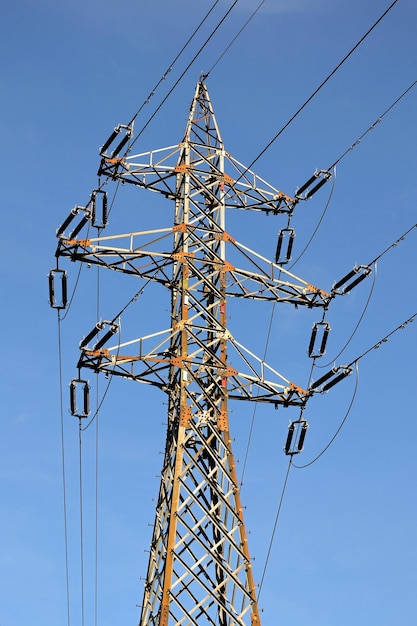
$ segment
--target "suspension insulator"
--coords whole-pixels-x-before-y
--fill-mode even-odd
[[[311,384],[310,389],[313,390],[318,389],[322,384],[323,386],[321,390],[322,392],[326,391],[342,380],[342,379],[351,374],[352,368],[348,366],[339,366],[333,368],[328,372],[316,381]],[[335,377],[332,381],[332,377]],[[324,386],[323,383],[327,383]]]
[[[80,207],[83,208],[86,212],[82,219],[81,219],[79,223],[72,231],[69,235],[69,239],[74,239],[91,218],[91,216],[90,212],[86,211],[85,207]]]
[[[106,152],[108,147],[112,144],[118,135],[120,131],[120,126],[117,126],[107,140],[101,147],[99,151],[100,156],[104,156]]]
[[[340,295],[344,295],[352,290],[356,286],[361,282],[372,272],[372,268],[364,265],[359,266],[355,267],[349,273],[336,283],[332,286],[332,292]],[[355,277],[357,277],[353,281],[349,283],[350,280]],[[343,289],[340,288],[344,285]]]
[[[308,422],[304,419],[300,419],[290,423],[286,442],[284,450],[286,455],[292,456],[299,453],[303,450],[306,433],[308,428]]]
[[[312,390],[317,389],[321,385],[328,380],[337,373],[338,369],[339,368],[332,368],[332,369],[321,377],[316,381],[315,381],[311,384],[311,388]]]
[[[284,228],[279,231],[276,251],[275,258],[275,263],[281,265],[282,265],[290,261],[291,257],[295,233],[294,229],[290,228]],[[286,249],[285,254],[281,254],[283,249],[284,239],[286,239]]]
[[[121,126],[121,128],[125,128],[126,132],[124,136],[120,142],[111,153],[111,157],[113,158],[117,157],[125,146],[129,141],[131,139],[132,133],[132,128],[128,126]]]
[[[285,454],[288,455],[290,454],[291,446],[294,431],[295,427],[293,422],[289,426],[287,438],[285,446]]]
[[[113,323],[106,322],[102,322],[101,324],[101,328],[104,328],[105,324],[110,324],[110,327],[108,331],[100,338],[98,342],[94,345],[93,350],[97,350],[101,349],[103,345],[109,341],[118,330],[118,325]]]
[[[103,324],[99,321],[95,326],[82,340],[79,345],[81,349],[86,347],[89,343],[100,331],[103,327]]]
[[[120,153],[123,148],[128,142],[130,138],[130,134],[126,134],[118,145],[114,150],[111,155],[112,158],[114,158]]]
[[[103,229],[107,225],[108,217],[108,207],[107,192],[99,189],[92,191],[91,198],[91,206],[92,226],[99,229]],[[101,216],[97,217],[97,196],[101,196]]]
[[[48,277],[49,289],[49,302],[51,307],[57,309],[65,309],[67,305],[67,275],[64,270],[56,269],[51,269]],[[56,283],[59,279],[59,292],[57,295]]]
[[[88,381],[80,379],[73,379],[70,384],[70,409],[71,415],[76,416],[74,417],[85,418],[89,416],[90,410],[89,393],[90,389]],[[77,396],[81,393],[82,399],[82,407],[79,407],[77,400]]]
[[[296,192],[296,199],[306,200],[312,197],[331,177],[331,172],[327,170],[321,170],[314,173]],[[302,195],[312,184],[319,180],[317,184],[305,194],[305,196]]]
[[[78,207],[74,207],[69,215],[63,223],[57,230],[56,233],[57,237],[60,237],[64,232],[69,225],[77,214],[79,213],[80,208]]]
[[[319,358],[325,354],[327,341],[330,329],[330,323],[323,321],[321,322],[316,322],[313,326],[308,352],[308,356],[312,358]],[[319,346],[317,350],[316,346],[316,342],[319,342]],[[319,340],[317,340],[317,336],[319,333]]]
[[[331,380],[326,384],[322,387],[322,392],[326,392],[327,391],[334,386],[339,382],[352,373],[352,368],[347,368],[339,374],[332,380]]]
[[[131,137],[133,133],[133,126],[127,125],[119,124],[101,148],[99,152],[102,157],[106,156],[107,149],[109,148],[123,128],[126,131],[124,136],[117,146],[113,150],[111,154],[112,158],[116,157],[121,151]]]
[[[325,177],[318,183],[312,189],[306,193],[305,199],[309,199],[329,180],[330,176],[330,173],[329,175]]]
[[[348,282],[350,279],[356,275],[356,272],[354,268],[352,271],[351,271],[345,276],[333,285],[332,290],[333,292],[337,292],[341,286]]]
[[[308,179],[296,192],[296,197],[298,197],[302,195],[304,191],[314,183],[317,179],[317,175],[316,173]]]
[[[302,451],[304,446],[304,442],[306,434],[308,428],[308,424],[305,420],[301,427],[301,430],[297,446],[298,453]]]

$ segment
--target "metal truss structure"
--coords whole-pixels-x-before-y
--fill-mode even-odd
[[[228,423],[228,400],[233,399],[303,407],[313,391],[303,389],[280,374],[236,340],[227,328],[226,306],[229,297],[271,301],[326,309],[333,296],[301,279],[238,242],[226,231],[226,208],[291,214],[297,200],[278,191],[230,156],[224,147],[204,80],[197,83],[183,141],[175,146],[136,155],[123,155],[121,149],[108,150],[121,129],[117,129],[102,149],[101,175],[162,194],[175,203],[174,224],[166,229],[91,238],[77,238],[83,228],[96,218],[96,201],[102,190],[96,190],[88,207],[77,207],[58,231],[59,241],[57,256],[99,266],[161,283],[169,290],[171,299],[171,324],[167,329],[123,343],[108,345],[118,332],[117,320],[101,323],[82,341],[78,367],[156,385],[168,395],[167,437],[140,622],[140,626],[260,626],[260,619]],[[75,218],[81,220],[68,236],[64,232]],[[102,330],[108,330],[101,339],[96,339]],[[126,126],[126,142],[132,131]]]

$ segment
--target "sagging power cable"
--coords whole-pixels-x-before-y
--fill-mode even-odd
[[[366,350],[359,356],[345,366],[341,367],[341,373],[339,373],[339,368],[335,368],[334,374],[337,374],[337,378],[341,380],[349,374],[353,366],[355,366],[356,374],[356,381],[353,395],[345,415],[335,433],[328,443],[318,455],[309,462],[301,466],[293,465],[298,469],[303,469],[315,463],[330,447],[340,432],[346,421],[352,408],[357,392],[359,377],[358,362],[373,350],[377,349],[384,344],[396,333],[400,330],[402,330],[417,317],[417,312],[416,312],[386,335],[381,339]],[[335,379],[331,382],[329,382],[328,388],[340,381]],[[327,380],[331,381],[330,376]],[[317,385],[318,380],[315,384]]]
[[[358,364],[356,361],[356,380],[354,389],[352,397],[348,407],[345,414],[338,427],[336,431],[324,448],[311,461],[303,465],[297,465],[293,463],[293,466],[298,469],[305,469],[313,464],[323,456],[333,443],[339,434],[345,423],[350,413],[354,403],[356,396],[358,387],[359,377]]]

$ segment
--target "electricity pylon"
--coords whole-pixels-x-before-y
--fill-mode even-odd
[[[168,395],[167,438],[140,621],[140,626],[206,625],[227,626],[259,626],[260,619],[229,428],[228,401],[234,399],[304,407],[311,392],[289,381],[237,341],[227,327],[226,302],[231,297],[326,308],[333,296],[290,273],[235,240],[226,230],[226,208],[291,214],[297,201],[268,184],[226,153],[205,83],[198,81],[183,141],[177,145],[137,155],[121,154],[133,131],[130,127],[118,127],[101,150],[100,175],[163,194],[175,203],[173,226],[163,229],[119,235],[77,238],[79,233],[97,218],[97,204],[103,195],[103,227],[106,221],[105,197],[101,189],[95,190],[87,207],[77,207],[59,229],[58,255],[158,282],[168,288],[171,298],[171,323],[168,329],[110,347],[106,345],[118,330],[117,320],[99,323],[82,342],[78,366],[155,385]],[[81,220],[67,237],[65,230],[81,212]],[[117,149],[108,151],[122,130],[125,134]],[[84,416],[86,407],[78,414],[73,401],[72,413]],[[108,331],[97,340],[100,331]]]

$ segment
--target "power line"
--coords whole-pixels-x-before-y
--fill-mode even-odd
[[[257,403],[255,402],[253,410],[250,428],[248,438],[245,454],[242,472],[241,477],[241,483],[243,486],[243,482],[247,464],[249,452],[251,444],[256,415]],[[275,310],[275,301],[272,305],[271,315],[268,328],[263,357],[264,362],[266,359],[267,353],[270,339]]]
[[[365,351],[359,356],[355,359],[349,363],[348,363],[346,367],[349,368],[358,361],[363,358],[374,349],[378,349],[381,345],[387,343],[392,336],[399,331],[404,329],[408,324],[412,323],[417,316],[417,312],[414,314],[399,325],[377,342]]]
[[[119,337],[118,346],[116,354],[116,360],[119,353],[121,342],[121,338],[120,321],[122,315],[130,305],[137,301],[139,297],[143,292],[147,285],[152,281],[152,277],[145,281],[144,285],[139,289],[111,320],[109,324],[115,324],[117,319],[119,322]],[[86,426],[81,429],[83,432],[87,430],[97,418],[101,409],[110,387],[113,377],[109,376],[107,384],[100,401],[99,402],[97,398],[97,407],[93,415],[90,419]],[[156,270],[155,274],[158,272]]]
[[[344,367],[348,368],[355,364],[356,376],[356,381],[353,395],[346,413],[334,435],[320,453],[313,459],[305,465],[300,466],[293,464],[296,469],[303,469],[308,467],[317,461],[329,448],[335,440],[345,423],[347,418],[349,415],[351,410],[357,393],[359,377],[358,364],[359,360],[366,356],[370,352],[375,349],[377,349],[383,344],[387,342],[394,334],[400,330],[402,330],[417,317],[417,312],[399,325],[384,337],[369,348],[353,361]]]
[[[193,32],[186,42],[182,47],[159,80],[155,85],[148,96],[136,112],[132,118],[129,125],[131,125],[135,120],[144,107],[149,103],[150,99],[154,96],[156,91],[161,83],[165,81],[168,75],[172,70],[174,66],[193,39],[216,6],[220,0],[216,0],[212,6],[198,25]]]
[[[334,168],[334,173],[333,177],[332,186],[328,199],[320,217],[314,230],[305,246],[296,259],[289,268],[289,270],[292,270],[302,257],[305,253],[311,244],[318,231],[325,216],[329,207],[332,196],[334,191],[336,178],[336,168]]]
[[[355,400],[358,387],[359,377],[358,364],[356,361],[356,381],[355,386],[352,397],[347,410],[339,426],[333,436],[327,444],[318,455],[309,462],[301,466],[296,465],[293,463],[294,467],[298,469],[304,469],[310,466],[316,462],[320,458],[321,458],[330,447],[340,432],[346,421],[348,417],[353,406],[354,400]]]
[[[376,273],[377,267],[376,262],[374,266],[373,278],[373,282],[366,302],[362,312],[354,328],[349,337],[345,343],[336,356],[327,363],[323,365],[318,365],[314,363],[314,366],[321,369],[329,366],[337,360],[341,356],[352,340],[356,333],[359,327],[362,322],[371,300],[374,291],[376,280]]]
[[[85,613],[84,592],[84,547],[83,524],[83,484],[82,451],[82,437],[81,418],[79,418],[79,495],[80,517],[80,565],[81,587],[81,620],[82,626],[84,626]]]
[[[260,596],[265,576],[269,561],[273,543],[275,536],[280,514],[281,512],[284,497],[288,480],[289,474],[291,468],[292,462],[291,458],[290,458],[285,478],[284,483],[279,502],[278,507],[276,514],[273,528],[265,562],[259,586],[258,597],[258,602]]]
[[[405,96],[417,83],[415,80],[377,119],[377,120],[370,125],[365,132],[354,141],[348,149],[346,149],[337,160],[325,170],[320,170],[317,174],[317,172],[303,185],[296,192],[295,203],[301,200],[306,200],[312,197],[331,177],[330,173],[332,169],[336,172],[336,167],[347,155],[349,153],[360,144],[363,138],[379,124],[382,120]],[[301,194],[314,184],[313,188],[308,191],[304,196]],[[323,176],[319,182],[316,181],[323,175]]]
[[[372,26],[343,58],[324,80],[320,84],[284,125],[253,160],[246,169],[246,171],[252,168],[255,163],[259,160],[278,138],[294,120],[325,85],[330,79],[350,57],[376,27],[387,14],[394,6],[398,0],[395,0],[384,12]],[[241,177],[246,173],[244,172]]]
[[[62,353],[61,330],[61,323],[60,310],[57,311],[58,329],[58,360],[59,382],[60,412],[61,436],[61,451],[63,498],[64,528],[65,562],[66,593],[67,611],[67,624],[70,626],[70,603],[69,580],[69,569],[68,546],[67,510],[66,485],[65,449],[64,425],[63,410],[63,390],[62,367]]]
[[[208,77],[217,65],[229,50],[244,30],[255,16],[263,5],[266,0],[262,0],[257,7],[246,21],[238,32],[228,45],[220,55],[210,69],[204,76]]]
[[[239,0],[234,0],[233,3],[205,41],[188,64],[174,84],[163,99],[154,112],[143,126],[135,138],[130,145],[130,149],[134,145],[144,131],[151,122],[162,107],[175,89],[209,42],[226,19],[236,5]]]
[[[94,575],[94,620],[95,626],[98,624],[98,536],[99,518],[98,514],[99,502],[99,420],[97,414],[95,438],[95,552]],[[100,290],[101,285],[100,280],[100,267],[97,267],[97,284],[96,307],[96,316],[99,320],[100,312],[101,293]],[[97,375],[96,380],[96,404],[98,407],[99,391],[99,378]]]
[[[398,238],[391,244],[382,252],[373,259],[368,265],[373,265],[389,251],[393,248],[395,247],[401,242],[417,227],[417,223],[412,226]]]
[[[333,169],[342,159],[358,145],[359,145],[363,138],[379,124],[382,120],[405,96],[417,83],[417,79],[392,103],[362,135],[327,169],[329,170]]]

